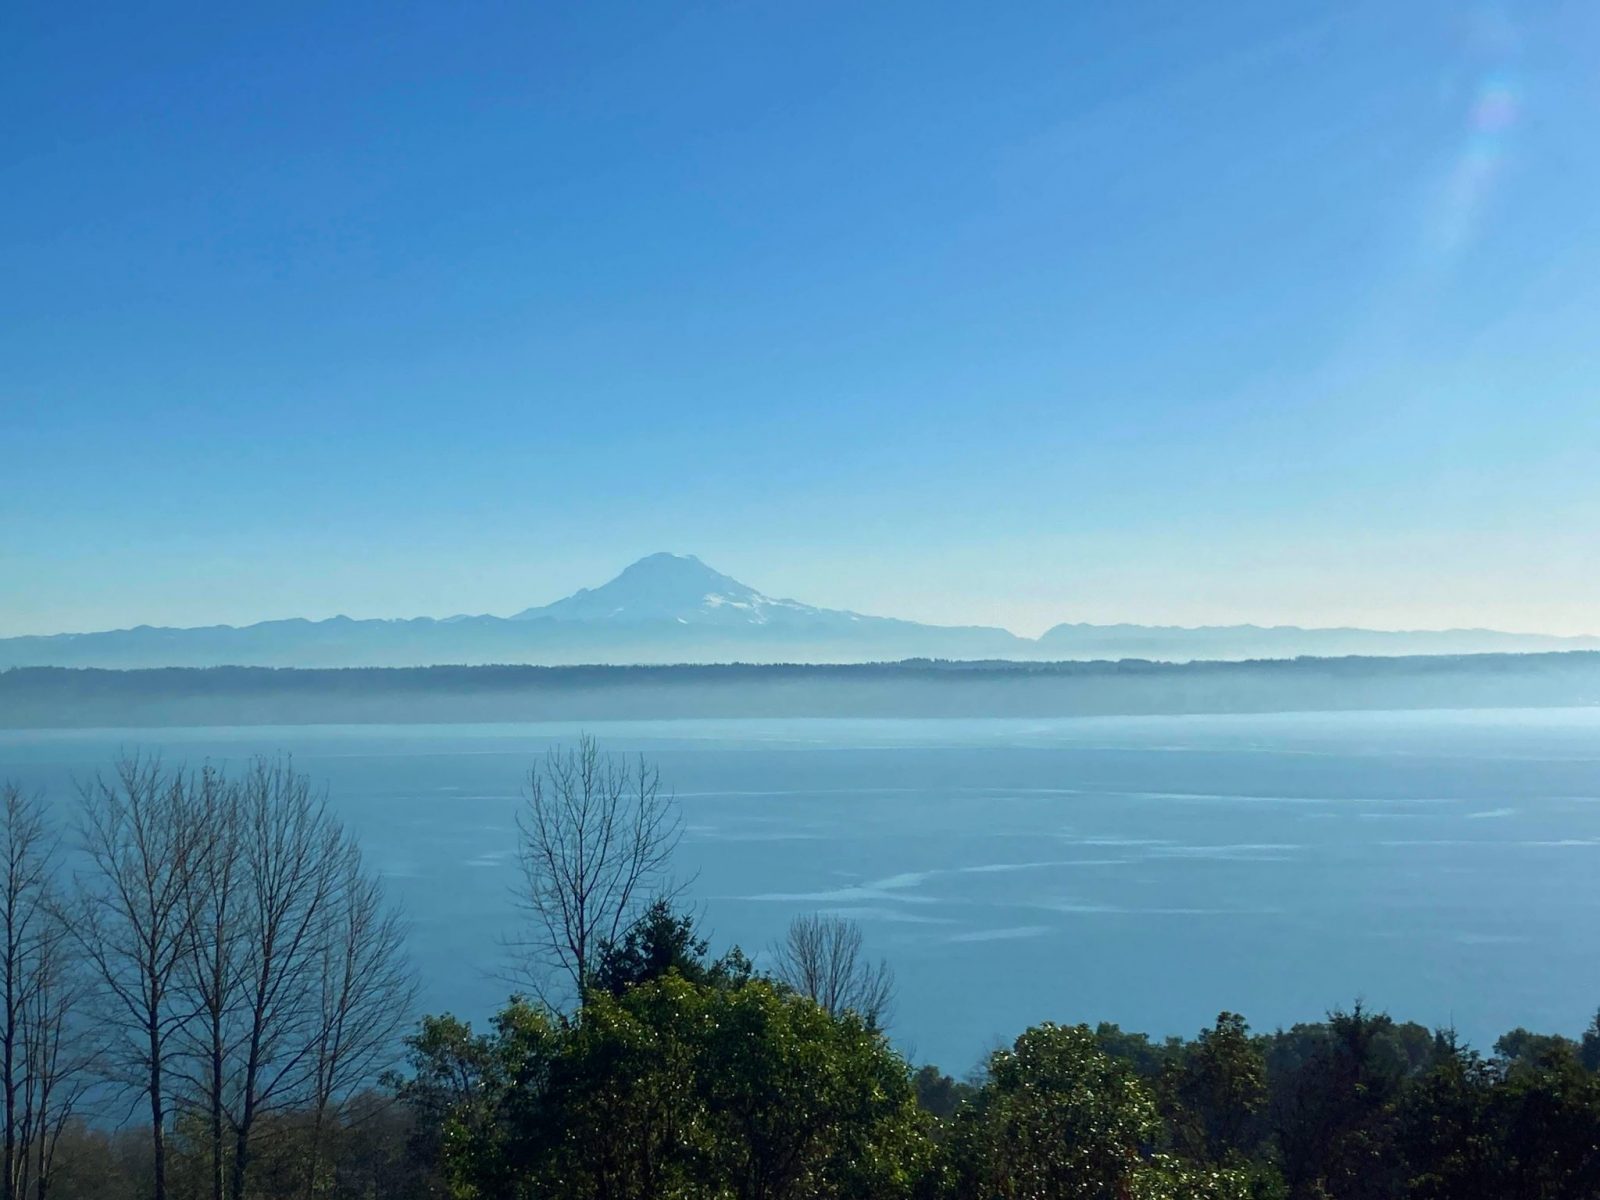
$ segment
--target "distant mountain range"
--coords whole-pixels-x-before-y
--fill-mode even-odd
[[[1597,649],[1600,637],[1562,637],[1481,630],[1409,631],[1240,626],[1198,627],[1061,624],[1034,640],[986,626],[937,626],[820,607],[767,596],[692,557],[661,553],[642,558],[608,583],[508,617],[468,616],[382,620],[274,620],[241,627],[168,628],[145,626],[112,631],[0,639],[0,668],[27,666],[141,667],[229,665],[299,667],[420,666],[439,664],[652,664],[698,662],[846,663],[925,658],[1032,661],[1140,658],[1172,661],[1360,655],[1459,654]]]

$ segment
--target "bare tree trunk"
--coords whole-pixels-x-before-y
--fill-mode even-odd
[[[28,1007],[38,983],[37,956],[42,923],[47,917],[48,888],[54,854],[39,797],[27,795],[14,783],[0,784],[0,870],[5,871],[0,883],[0,1005],[0,1091],[3,1095],[3,1180],[0,1191],[5,1200],[17,1200],[27,1164],[32,1113],[26,1083],[28,1077],[22,1043]],[[23,1093],[24,1112],[18,1113],[19,1093]]]
[[[71,953],[68,918],[52,885],[40,915],[39,936],[33,940],[31,963],[33,985],[23,1015],[21,1038],[26,1066],[26,1135],[20,1148],[26,1157],[17,1196],[26,1198],[31,1187],[35,1200],[44,1200],[52,1182],[56,1150],[65,1127],[74,1116],[91,1082],[102,1038],[84,1010],[88,980]]]
[[[602,754],[593,738],[584,735],[575,748],[554,748],[529,772],[525,802],[518,816],[523,887],[519,897],[530,918],[530,934],[514,948],[519,951],[518,975],[549,999],[549,975],[564,976],[580,1004],[589,989],[601,943],[618,941],[651,898],[676,894],[667,883],[669,862],[682,836],[682,823],[673,797],[660,792],[659,772],[641,759],[632,768],[620,758]]]
[[[149,1031],[149,1085],[148,1090],[153,1146],[154,1200],[166,1200],[166,1154],[163,1064],[164,1055],[159,1023],[153,1022]]]
[[[310,1142],[306,1153],[304,1197],[308,1200],[314,1200],[318,1190],[318,1180],[321,1164],[321,1148],[326,1109],[320,1106],[315,1111]]]
[[[211,1164],[211,1187],[213,1200],[222,1200],[224,1193],[225,1161],[224,1102],[225,1063],[221,1041],[222,1029],[220,1018],[213,1017],[211,1031],[213,1048],[209,1065],[209,1133]]]
[[[184,1007],[195,1012],[194,1024],[186,1032],[186,1058],[193,1060],[191,1083],[204,1103],[212,1200],[224,1200],[228,1143],[226,1136],[228,1064],[231,1010],[236,1001],[239,950],[242,939],[239,922],[242,843],[238,787],[208,765],[197,778],[196,818],[208,832],[204,844],[198,848],[188,877],[189,939],[178,983],[185,995]]]

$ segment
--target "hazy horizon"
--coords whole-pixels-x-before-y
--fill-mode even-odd
[[[25,6],[8,14],[0,95],[15,121],[1,188],[0,421],[8,481],[0,506],[0,636],[306,618],[509,613],[605,580],[623,563],[663,547],[690,551],[772,595],[935,624],[988,624],[1031,636],[1059,622],[1592,632],[1600,577],[1600,338],[1600,158],[1588,152],[1600,114],[1600,9],[1564,0],[1530,9],[1428,0],[1415,6],[1241,3],[1218,8],[907,5],[553,9],[426,5],[382,21],[344,2],[244,21],[218,11]]]
[[[153,622],[133,622],[96,629],[59,629],[13,634],[0,629],[0,638],[16,636],[45,636],[116,631],[144,626],[179,628],[233,627],[243,629],[255,624],[297,620],[321,621],[342,618],[354,620],[404,621],[418,619],[440,621],[461,617],[488,617],[512,619],[525,609],[539,607],[609,582],[611,578],[592,581],[562,595],[547,597],[497,612],[485,610],[428,613],[394,612],[360,614],[342,611],[323,613],[279,613],[247,622],[208,621],[189,626],[160,626]],[[1253,627],[1265,630],[1299,628],[1309,631],[1330,631],[1342,628],[1401,633],[1490,631],[1487,626],[1468,626],[1381,630],[1370,626],[1305,626],[1290,622],[1230,621],[1188,625],[1178,622],[1081,621],[1066,617],[1035,629],[1015,629],[992,622],[972,621],[925,622],[934,626],[996,628],[1022,638],[1037,638],[1055,626],[1068,624],[1111,625],[1130,624],[1156,628]],[[870,612],[845,605],[834,611],[857,612],[864,616],[914,620],[896,612]],[[778,595],[756,586],[768,598],[809,603],[807,595]],[[1539,631],[1497,629],[1492,632],[1539,635]],[[1593,637],[1586,629],[1573,634],[1549,636]],[[649,557],[676,556],[674,551],[659,551]],[[727,572],[743,585],[749,581],[737,578],[737,572]],[[684,555],[704,563],[697,555]],[[717,564],[707,564],[713,570],[719,569]]]

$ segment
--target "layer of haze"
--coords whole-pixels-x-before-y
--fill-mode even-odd
[[[1600,547],[1600,7],[1561,0],[1499,9],[1447,0],[1412,3],[841,4],[10,5],[0,22],[0,107],[8,114],[0,179],[0,634],[304,617],[510,612],[601,581],[643,552],[684,550],[774,595],[931,621],[998,623],[1028,634],[1060,620],[1353,624],[1595,633]]]

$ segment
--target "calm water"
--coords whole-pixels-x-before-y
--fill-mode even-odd
[[[1223,1008],[1244,1011],[1258,1028],[1310,1018],[1357,997],[1410,1019],[1454,1025],[1481,1045],[1514,1024],[1576,1032],[1600,1004],[1600,710],[1017,721],[702,721],[590,724],[607,748],[649,754],[680,797],[689,830],[679,858],[714,944],[765,948],[796,912],[823,909],[856,917],[899,974],[896,1038],[918,1058],[963,1071],[991,1045],[1036,1020],[1112,1020],[1156,1033],[1193,1032]],[[493,975],[513,912],[513,811],[526,764],[576,727],[495,725],[0,732],[0,770],[68,803],[74,784],[124,748],[160,749],[169,760],[228,759],[284,749],[328,789],[409,914],[426,1007],[482,1018],[509,989]]]

